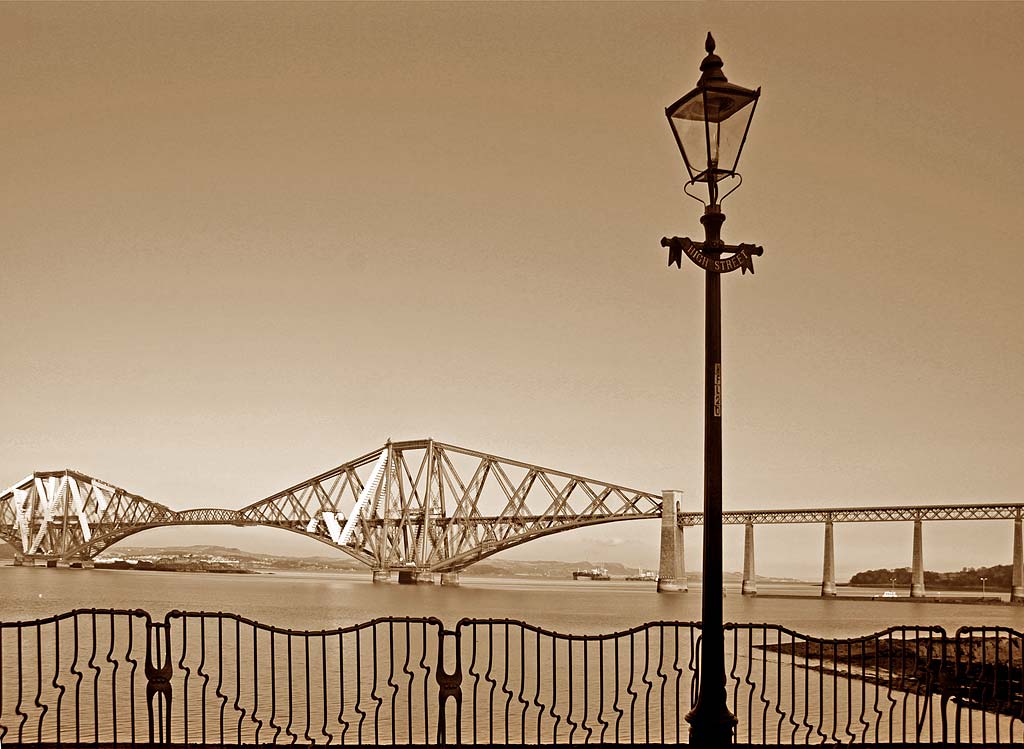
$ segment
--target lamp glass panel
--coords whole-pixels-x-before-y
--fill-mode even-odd
[[[757,94],[736,87],[736,90],[718,91],[714,89],[696,90],[680,101],[670,115],[692,172],[691,177],[701,174],[700,181],[706,181],[710,173],[718,180],[733,174],[737,166],[739,155]]]
[[[709,117],[708,130],[710,150],[714,168],[719,175],[719,179],[733,173],[736,169],[747,126],[754,109],[749,100],[746,106],[735,112],[733,116],[726,119],[713,119]]]
[[[707,169],[707,144],[705,132],[705,124],[703,120],[696,120],[672,118],[671,123],[677,134],[681,143],[692,179]]]

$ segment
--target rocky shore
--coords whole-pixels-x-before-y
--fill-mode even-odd
[[[759,650],[790,656],[800,667],[864,681],[891,689],[921,695],[936,695],[967,708],[984,710],[1024,719],[1024,635],[1020,633],[992,628],[980,633],[966,633],[959,637],[942,635],[941,631],[929,637],[905,638],[906,630],[873,638],[833,641],[809,641],[758,645]]]

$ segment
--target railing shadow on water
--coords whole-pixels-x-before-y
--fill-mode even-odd
[[[157,622],[143,610],[79,610],[32,621],[0,622],[0,743],[7,745],[222,745],[287,743],[368,745],[675,744],[687,741],[686,715],[695,701],[699,680],[700,623],[659,621],[608,634],[568,635],[510,619],[462,619],[450,630],[437,618],[390,617],[332,630],[298,631],[269,626],[235,614],[173,611]],[[835,744],[1024,744],[1024,633],[1001,627],[963,627],[950,636],[939,627],[897,626],[864,637],[838,640],[812,637],[773,624],[725,625],[728,705],[738,718],[736,741],[744,745]]]

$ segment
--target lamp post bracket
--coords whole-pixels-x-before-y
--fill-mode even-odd
[[[748,270],[753,274],[754,270],[752,257],[763,255],[763,247],[751,244],[727,245],[717,245],[705,251],[705,243],[693,241],[685,237],[663,237],[660,244],[669,249],[668,266],[675,265],[681,268],[681,259],[684,254],[699,267],[707,271],[718,273],[725,273],[740,269],[745,274]],[[726,258],[715,257],[712,253],[718,254],[724,252],[733,254]]]

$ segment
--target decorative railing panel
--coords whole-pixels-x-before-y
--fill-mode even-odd
[[[437,619],[398,618],[380,619],[338,630],[301,632],[267,626],[235,615],[173,612],[167,618],[174,668],[171,689],[174,696],[165,732],[173,743],[231,744],[300,743],[387,744],[436,743],[438,688],[435,671],[442,628]]]
[[[435,618],[386,618],[332,630],[296,631],[264,625],[233,614],[171,612],[159,623],[140,610],[79,610],[35,621],[0,623],[0,739],[5,745],[262,744],[435,745],[460,744],[685,744],[689,730],[685,718],[697,693],[701,629],[698,623],[654,622],[610,634],[566,635],[514,620],[462,619],[449,631]],[[736,742],[747,745],[812,744],[1024,744],[1024,633],[997,627],[963,628],[951,635],[936,627],[895,627],[857,639],[812,638],[774,624],[726,625],[726,680],[729,705],[737,718]]]
[[[919,743],[923,744],[1024,742],[1024,710],[1022,634],[1005,628],[962,628],[950,637],[939,627],[894,627],[866,637],[838,640],[808,637],[777,625],[727,625],[728,679],[731,707],[740,719],[736,740],[751,744],[846,743]]]
[[[464,620],[455,628],[460,641],[464,674],[462,689],[462,736],[479,743],[499,744],[678,743],[685,740],[689,729],[684,719],[696,694],[698,624],[659,621],[609,635],[568,635],[549,631],[515,620]]]
[[[87,743],[133,743],[149,741],[147,655],[153,626],[146,612],[118,610],[78,611],[29,622],[0,624],[0,741],[7,745],[20,742]]]

